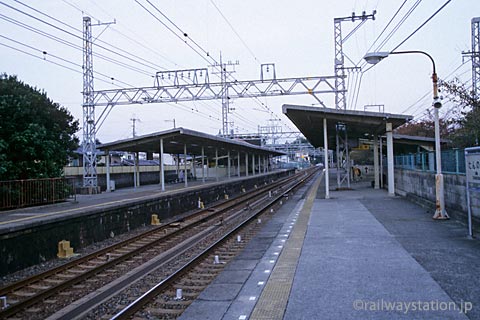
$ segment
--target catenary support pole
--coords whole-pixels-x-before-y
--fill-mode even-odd
[[[184,186],[187,187],[188,187],[188,179],[187,162],[187,147],[185,143],[184,145]]]
[[[391,197],[395,195],[394,176],[394,163],[393,144],[393,140],[392,123],[386,123],[387,148],[387,161],[388,183],[388,193]]]
[[[380,183],[379,176],[379,162],[378,143],[378,137],[375,133],[374,138],[373,145],[374,151],[373,149],[374,163],[374,189],[379,189],[379,181]]]
[[[161,138],[160,141],[160,153],[159,157],[160,167],[160,177],[161,191],[165,191],[165,179],[164,160],[164,151],[163,138]]]
[[[324,166],[325,174],[325,199],[329,199],[329,173],[328,152],[328,135],[327,124],[327,120],[325,117],[323,120],[324,141],[324,154],[325,162]]]
[[[106,192],[111,192],[111,188],[110,173],[110,151],[108,150],[105,151],[106,155]]]
[[[201,149],[202,163],[202,183],[205,183],[205,159],[204,148],[203,145]],[[207,163],[208,165],[208,162]]]

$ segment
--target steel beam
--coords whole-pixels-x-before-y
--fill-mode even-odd
[[[322,106],[327,107],[316,95],[318,94],[335,93],[335,87],[333,83],[335,76],[316,76],[314,77],[292,78],[265,80],[252,80],[242,81],[194,84],[130,88],[102,90],[94,92],[94,102],[95,106],[110,106],[136,104],[159,103],[171,103],[200,100],[209,100],[222,99],[226,89],[230,99],[263,97],[310,94],[319,101]]]

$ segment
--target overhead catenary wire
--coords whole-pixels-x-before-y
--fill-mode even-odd
[[[219,69],[220,65],[216,60],[216,59],[211,56],[208,51],[201,46],[188,35],[188,33],[183,30],[156,6],[150,1],[146,0],[146,1],[150,6],[174,27],[169,26],[144,5],[137,0],[133,0],[156,20],[170,31],[172,34],[183,42],[203,59],[209,63],[214,62],[213,67]],[[258,97],[252,97],[263,107],[265,106],[262,102],[258,100]],[[231,75],[227,73],[227,78],[231,78],[233,82],[237,80]],[[185,38],[189,40],[195,45],[195,47],[188,42]],[[177,31],[173,30],[176,29]]]
[[[1,4],[11,9],[29,17],[37,21],[47,25],[57,30],[67,34],[73,37],[78,39],[83,40],[83,37],[58,26],[42,19],[12,6],[7,4],[0,0],[0,4]],[[137,60],[130,57],[126,55],[106,47],[95,43],[95,46],[102,49],[119,56],[130,61],[146,67],[153,69],[151,65]],[[126,52],[122,48],[121,52],[122,51]]]
[[[75,36],[75,33],[82,32],[78,29],[77,29],[50,15],[47,15],[31,6],[27,5],[20,1],[16,1],[14,2],[27,6],[31,10],[37,10],[35,14],[40,14],[56,22],[52,24],[52,23],[44,20],[29,13],[23,12],[28,16],[52,27],[57,27],[56,29],[60,31],[65,32],[71,36]],[[79,46],[63,38],[57,37],[53,35],[38,29],[34,31],[35,28],[27,29],[28,30],[33,31],[50,39],[79,50],[84,49]],[[99,57],[105,60],[123,67],[127,67],[127,64],[121,64],[121,61],[115,60],[99,53],[94,51],[94,57]],[[251,97],[255,99],[256,103],[264,108],[267,106],[262,102],[256,97]],[[19,21],[14,19],[10,19],[10,23],[16,23],[19,27],[23,24]],[[106,44],[109,48],[104,45],[102,49],[109,51],[110,44]],[[147,72],[142,73],[146,75],[151,75],[151,73]],[[216,60],[208,55],[209,59],[214,61]],[[78,34],[75,38],[82,39]],[[23,13],[22,10],[17,9],[18,12]],[[129,86],[133,86],[123,82],[121,82]],[[266,109],[273,113],[268,107]],[[120,83],[120,81],[115,79],[116,82]],[[27,27],[24,23],[22,27]],[[208,53],[205,49],[203,53]],[[140,70],[130,70],[140,72]],[[189,38],[189,40],[194,42],[196,44],[194,41]],[[6,5],[2,1],[1,4]],[[102,73],[95,72],[100,75]],[[109,77],[107,78],[111,79],[114,77]],[[107,80],[103,82],[109,83]],[[7,19],[9,17],[3,16]],[[108,75],[102,75],[106,77]],[[65,0],[64,2],[68,4]],[[284,125],[286,123],[281,123]],[[12,6],[8,6],[12,8]],[[240,118],[242,117],[240,114]],[[279,119],[281,118],[277,116]],[[150,1],[147,2],[151,3]]]
[[[225,16],[218,6],[217,6],[213,0],[210,0],[211,3],[224,20],[244,46],[256,62],[260,64],[261,63],[249,46],[247,44],[235,29],[228,19]]]
[[[50,39],[80,51],[84,51],[82,47],[74,43],[58,37],[49,33],[33,27],[21,22],[17,20],[6,16],[0,13],[0,18],[6,21],[28,30],[46,37]],[[151,76],[151,73],[147,71],[125,63],[115,59],[106,56],[95,51],[94,56],[117,65],[136,72],[149,76]]]
[[[384,33],[388,28],[395,18],[399,13],[408,0],[404,0],[404,1],[397,10],[394,14],[390,19],[383,29],[376,38],[366,52],[370,52],[371,50],[379,39],[381,38]],[[361,58],[357,65],[360,64],[363,60],[363,58]]]
[[[209,53],[196,43],[192,38],[188,37],[188,33],[184,32],[165,15],[157,7],[147,0],[148,3],[159,13],[179,30],[183,34],[180,35],[164,22],[157,17],[154,13],[141,3],[137,0],[133,0],[148,13],[156,20],[165,27],[189,47],[196,53],[204,60],[208,63],[212,63],[211,59],[216,63],[215,59],[209,55]],[[185,39],[189,39],[198,49],[194,47]],[[202,50],[203,54],[200,52]],[[207,59],[210,58],[211,60]]]
[[[428,90],[425,94],[420,97],[420,98],[405,109],[402,113],[406,113],[407,112],[421,102],[431,94],[431,90]],[[448,79],[453,75],[462,67],[468,62],[471,60],[469,59],[468,59],[464,61],[458,66],[443,78],[444,81]],[[465,71],[467,72],[471,71],[469,70]],[[462,76],[465,72],[461,74]]]
[[[28,8],[33,11],[51,19],[56,22],[73,30],[82,34],[83,32],[82,30],[75,27],[56,18],[37,9],[18,0],[13,0],[16,2]],[[165,68],[152,62],[131,53],[123,49],[108,43],[100,39],[98,39],[98,35],[96,41],[100,42],[124,53],[129,54],[133,57],[150,65],[156,66],[158,68],[163,70],[167,70]]]
[[[418,7],[422,0],[416,0],[416,1],[401,18],[400,20],[386,36],[375,48],[374,51],[378,51],[382,50],[382,49],[401,27]],[[404,2],[399,8],[387,25],[388,27],[392,23],[394,19],[398,14],[398,13],[405,4]],[[361,68],[363,68],[368,64],[364,61],[361,62]],[[373,64],[363,72],[366,72],[374,66]],[[369,52],[373,46],[373,45],[366,51]],[[374,42],[378,41],[379,37],[374,41]],[[382,33],[388,28],[386,27]]]
[[[376,47],[375,51],[378,51],[382,49],[385,45],[395,34],[399,29],[407,20],[413,13],[418,7],[422,1],[423,0],[416,0],[416,1],[404,15],[401,19],[394,27],[380,44]]]
[[[401,19],[387,35],[385,39],[378,45],[374,51],[379,51],[393,36],[397,31],[414,11],[418,6],[422,0],[417,0],[404,15]],[[374,65],[369,66],[367,69],[364,69],[367,64],[362,58],[355,66],[360,65],[361,73],[358,79],[355,83],[356,91],[350,94],[349,93],[351,104],[349,105],[353,105],[353,109],[355,109],[359,98],[363,74],[369,71]],[[370,47],[367,51],[368,53],[375,44],[381,37],[385,33],[388,28],[393,22],[405,4],[407,0],[405,0],[400,6],[377,38],[374,41]]]
[[[388,35],[377,47],[374,51],[379,51],[391,38],[398,29],[405,21],[417,7],[421,0],[417,0],[407,13]],[[442,10],[452,1],[448,0],[438,9],[426,20],[395,47],[389,52],[393,52],[396,50],[407,41],[430,21]],[[372,65],[365,70],[362,70],[362,75],[368,71],[376,65]],[[361,67],[363,68],[367,63],[364,62]],[[397,16],[398,9],[396,14]]]
[[[0,43],[0,45],[22,53],[38,59],[43,60],[47,62],[58,66],[63,68],[67,69],[76,73],[83,74],[82,71],[80,71],[71,67],[67,66],[51,60],[45,60],[43,56],[38,56],[36,55],[21,49],[8,45],[4,43]],[[98,79],[98,80],[103,82],[110,83],[109,81],[101,79]]]
[[[394,48],[394,49],[390,51],[393,52],[396,50],[412,37],[415,34],[420,30],[432,19],[448,5],[451,1],[452,0],[448,0],[423,23],[408,36]]]
[[[184,34],[185,34],[182,29],[178,27],[175,23],[164,14],[156,7],[149,1],[146,1],[151,5],[165,18],[173,25],[175,26],[178,31]],[[238,119],[240,119],[249,125],[254,124],[253,122],[246,118],[238,115]],[[199,45],[193,40],[189,38],[197,47],[201,48],[203,52],[208,54],[208,52]],[[137,1],[136,1],[141,7],[152,15],[152,14],[146,7],[142,5]],[[163,25],[172,32],[173,30],[167,26],[163,23],[161,24]],[[216,60],[212,57],[209,57],[214,61]],[[219,113],[219,111],[214,109],[216,113]],[[263,104],[258,102],[256,102],[261,105]],[[155,19],[159,22],[162,22],[157,20],[159,19]],[[237,115],[236,113],[233,114]]]
[[[47,52],[38,48],[31,46],[19,41],[10,38],[2,35],[0,35],[0,37],[10,41],[41,53],[43,55],[43,59],[46,60],[46,57],[52,57],[56,59],[60,60],[76,67],[80,69],[81,71],[82,67],[82,66],[74,62],[56,55]],[[117,82],[128,86],[133,87],[132,85],[122,81],[118,80],[113,77],[100,72],[94,71],[94,73],[104,77],[111,80],[115,80]],[[78,71],[79,73],[79,70],[75,70],[76,72]]]

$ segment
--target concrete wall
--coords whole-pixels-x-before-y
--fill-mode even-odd
[[[67,216],[57,215],[49,219],[36,220],[29,225],[6,229],[0,231],[0,276],[55,258],[57,253],[57,245],[60,240],[69,240],[73,249],[77,250],[91,244],[134,229],[138,227],[150,224],[152,214],[158,214],[161,220],[167,219],[197,208],[199,197],[208,205],[223,198],[225,193],[232,196],[240,193],[242,188],[253,189],[255,185],[265,184],[292,173],[288,171],[278,171],[273,173],[226,182],[194,187],[189,190],[142,200],[133,200],[128,203],[113,205],[106,208],[90,208],[87,212],[74,213]]]
[[[401,169],[395,169],[395,190],[398,194],[414,198],[414,199],[427,205],[433,206],[435,202],[435,173]],[[466,221],[468,211],[466,189],[466,175],[444,174],[445,202],[445,206],[448,214],[457,218],[462,221]],[[480,193],[475,193],[471,192],[471,200],[472,214],[475,220],[480,221]]]

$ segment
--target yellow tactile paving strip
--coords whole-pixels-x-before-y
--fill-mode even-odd
[[[291,234],[282,251],[266,285],[250,317],[251,320],[265,320],[270,319],[274,320],[283,319],[294,278],[296,268],[303,244],[311,211],[322,176],[319,176],[311,188]]]

